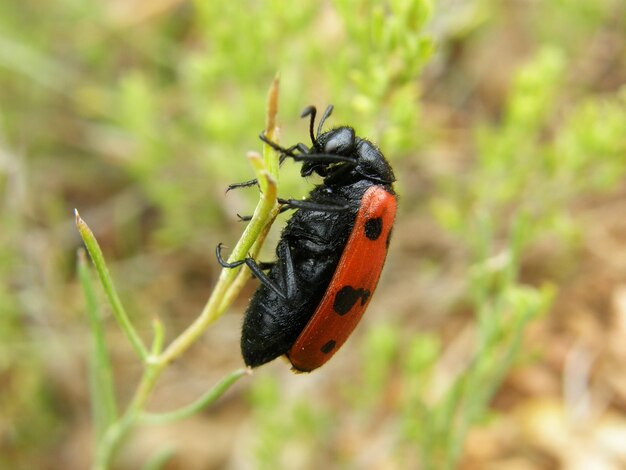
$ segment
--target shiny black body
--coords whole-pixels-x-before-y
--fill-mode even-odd
[[[280,298],[276,292],[262,284],[255,293],[247,310],[242,330],[241,349],[246,364],[253,367],[263,364],[287,352],[317,308],[330,282],[352,229],[362,195],[374,183],[362,180],[345,187],[318,186],[310,193],[309,200],[322,203],[331,200],[334,204],[339,198],[349,204],[349,210],[338,212],[329,212],[296,210],[284,229],[276,250],[277,262],[268,274],[269,279],[286,291],[287,299]]]
[[[324,177],[323,184],[317,186],[305,201],[283,201],[291,208],[297,208],[283,230],[276,251],[277,259],[266,276],[260,272],[261,268],[248,259],[248,265],[255,268],[261,284],[252,299],[246,313],[242,331],[241,348],[247,366],[256,367],[286,353],[293,344],[319,305],[332,278],[352,230],[363,194],[373,185],[381,185],[394,195],[392,184],[395,179],[391,168],[380,151],[370,142],[356,136],[352,127],[340,127],[321,134],[322,125],[333,109],[328,108],[318,127],[317,136],[312,135],[316,108],[308,107],[302,116],[311,116],[310,132],[313,145],[310,149],[301,143],[286,150],[268,142],[282,152],[282,159],[287,157],[303,162],[301,174],[307,176],[314,173]]]

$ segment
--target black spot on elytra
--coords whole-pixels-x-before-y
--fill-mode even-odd
[[[368,239],[372,240],[376,240],[381,235],[382,229],[382,217],[372,218],[367,220],[365,224],[365,234]]]
[[[370,295],[370,291],[362,288],[356,289],[350,286],[345,286],[337,292],[333,305],[335,312],[342,316],[348,313],[359,299],[361,300],[361,305],[365,304]]]
[[[322,346],[320,350],[321,350],[322,353],[327,354],[329,353],[334,349],[336,345],[336,341],[334,340],[330,340]]]

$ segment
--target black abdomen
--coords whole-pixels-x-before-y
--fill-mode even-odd
[[[339,212],[328,212],[297,210],[284,228],[276,251],[277,259],[268,276],[287,297],[283,298],[264,285],[260,285],[255,293],[247,310],[242,329],[241,348],[244,361],[248,366],[255,367],[270,361],[286,353],[302,331],[320,303],[331,280],[352,229],[362,196],[371,183],[360,181],[354,185],[343,187],[333,192],[327,187],[319,187],[311,192],[309,200],[321,203],[331,202],[336,205],[343,202],[349,205],[349,209]]]

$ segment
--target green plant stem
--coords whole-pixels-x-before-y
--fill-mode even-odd
[[[107,469],[110,460],[121,440],[135,423],[139,412],[145,405],[158,378],[167,365],[183,353],[205,330],[208,325],[217,319],[227,306],[222,300],[239,273],[235,270],[229,269],[223,269],[216,285],[205,307],[199,317],[160,355],[150,355],[145,362],[146,367],[131,403],[121,419],[109,428],[96,453],[96,464],[93,470]],[[230,258],[245,257],[247,251],[254,243],[259,233],[263,232],[264,226],[276,203],[276,185],[267,172],[264,171],[258,174],[259,179],[266,178],[267,193],[263,193],[252,220],[245,231]],[[243,375],[242,373],[229,382],[228,386]]]
[[[206,329],[215,320],[223,313],[225,306],[222,300],[238,274],[237,270],[225,268],[221,272],[217,283],[208,301],[200,315],[179,337],[175,339],[159,358],[165,365],[172,361],[181,355]],[[268,220],[272,210],[276,204],[277,190],[275,182],[265,170],[259,175],[259,181],[265,179],[267,192],[263,193],[252,220],[231,254],[229,261],[244,259]]]
[[[153,329],[154,333],[153,342],[151,347],[151,351],[152,357],[159,355],[162,351],[165,333],[163,325],[159,318],[155,318],[153,321]]]
[[[141,470],[159,470],[166,467],[165,466],[167,463],[175,454],[175,448],[167,446],[157,451],[155,455],[151,457],[149,461],[144,464],[141,468]]]
[[[79,248],[77,269],[86,301],[86,308],[89,319],[91,334],[91,346],[89,354],[89,379],[90,393],[93,398],[92,403],[92,417],[94,422],[96,439],[100,439],[108,426],[117,419],[117,406],[113,386],[113,380],[109,355],[107,350],[102,322],[98,312],[96,298],[84,250]]]
[[[130,429],[136,416],[125,413],[123,417],[114,423],[108,428],[96,450],[96,454],[94,460],[94,465],[92,466],[92,470],[108,470],[111,466],[111,460],[115,452],[122,439]]]
[[[79,232],[91,257],[112,309],[115,318],[141,360],[145,362],[148,356],[148,351],[133,326],[125,310],[117,292],[107,267],[100,247],[93,233],[86,223],[81,218],[77,210],[75,210],[75,215],[76,225]]]
[[[189,417],[212,403],[216,400],[233,384],[239,379],[245,375],[251,374],[251,369],[247,368],[243,368],[234,371],[230,373],[198,399],[192,403],[179,409],[170,412],[162,413],[142,413],[138,419],[138,424],[164,424]]]
[[[275,150],[265,143],[263,147],[263,159],[256,153],[249,153],[248,158],[253,168],[261,190],[261,196],[250,222],[232,252],[228,260],[230,262],[245,258],[259,238],[264,233],[263,238],[277,214],[277,194],[279,159]],[[173,341],[163,353],[159,359],[166,365],[178,357],[204,332],[206,328],[222,314],[229,303],[223,301],[226,295],[231,301],[243,286],[243,282],[234,284],[235,288],[229,291],[238,275],[243,269],[222,269],[216,285],[207,303],[198,318],[178,337]],[[278,107],[278,74],[274,80],[268,93],[265,135],[271,140],[277,141],[277,131],[275,123],[275,118]]]
[[[94,463],[93,470],[105,470],[109,468],[111,461],[116,449],[132,427],[136,424],[137,418],[141,410],[145,405],[156,382],[156,381],[167,364],[157,360],[148,363],[131,402],[121,418],[110,426],[104,436],[97,448]]]
[[[92,232],[76,212],[77,226],[95,264],[118,321],[135,347],[141,354],[145,368],[134,395],[122,417],[107,429],[97,448],[93,470],[103,470],[108,469],[116,449],[132,427],[142,421],[140,417],[158,378],[166,367],[189,348],[214,320],[221,315],[244,285],[247,275],[243,269],[222,269],[216,285],[199,317],[161,353],[164,335],[163,327],[158,320],[153,323],[154,337],[150,355],[136,333],[126,315],[107,270],[102,253]],[[279,158],[275,150],[266,144],[262,157],[255,153],[248,155],[261,189],[261,196],[250,222],[232,252],[229,261],[245,258],[251,250],[257,254],[278,211],[277,202],[277,185]],[[227,376],[211,390],[194,403],[175,411],[161,415],[143,414],[143,422],[165,422],[185,417],[214,401],[238,379],[250,373],[250,369],[240,369]],[[276,142],[275,117],[278,99],[278,77],[269,89],[265,135]]]
[[[225,293],[220,306],[220,311],[224,311],[234,300],[251,276],[250,270],[244,265],[228,289]],[[250,256],[256,259],[272,224],[279,212],[278,207],[274,207],[270,214],[270,222],[263,229],[257,238],[250,251]]]

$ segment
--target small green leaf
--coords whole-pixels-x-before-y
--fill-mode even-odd
[[[245,375],[251,374],[251,369],[239,369],[232,372],[226,376],[197,400],[188,405],[177,410],[165,413],[143,413],[139,418],[139,424],[163,424],[190,417],[200,411],[204,408],[212,404],[219,398],[238,380]]]
[[[76,224],[78,230],[83,240],[93,262],[112,309],[115,318],[140,358],[145,361],[148,356],[148,351],[133,326],[124,308],[111,278],[101,250],[97,241],[93,233],[86,223],[81,219],[77,210],[75,210]]]
[[[159,470],[165,467],[169,460],[174,456],[175,452],[172,447],[166,447],[161,449],[154,455],[143,465],[141,470]]]
[[[99,440],[103,435],[107,427],[117,419],[117,406],[114,391],[113,377],[109,355],[106,345],[102,320],[99,314],[95,295],[90,274],[88,267],[84,250],[80,249],[78,253],[77,269],[86,302],[86,310],[89,320],[91,333],[89,357],[89,382],[92,412],[92,418],[96,432],[96,439]]]

